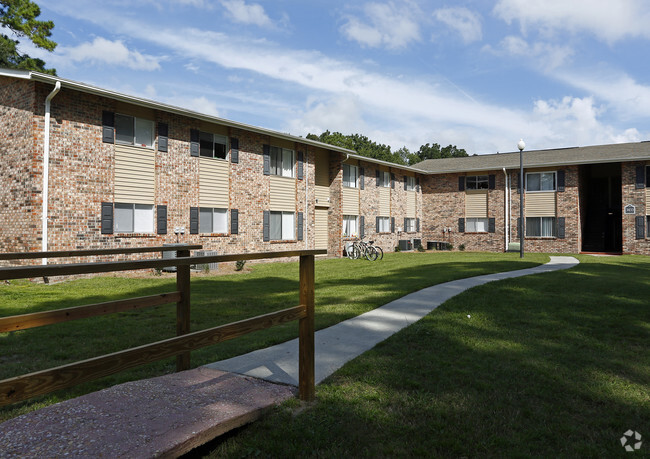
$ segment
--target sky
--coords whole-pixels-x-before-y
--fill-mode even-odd
[[[471,154],[517,151],[517,142],[522,138],[529,150],[650,140],[650,60],[647,52],[650,39],[650,3],[646,0],[458,0],[454,1],[226,0],[35,0],[41,6],[41,19],[55,22],[52,39],[59,44],[53,53],[44,52],[21,40],[21,50],[41,59],[65,78],[300,137],[329,130],[350,134],[358,133],[396,150],[404,146],[414,152],[424,143],[453,144]]]

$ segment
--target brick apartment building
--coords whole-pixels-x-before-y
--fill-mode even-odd
[[[471,250],[503,251],[518,240],[519,196],[519,152],[425,161],[411,168],[360,156],[353,151],[257,127],[242,124],[36,72],[0,69],[0,251],[6,252],[163,245],[177,242],[203,245],[206,250],[229,253],[326,248],[330,256],[341,256],[347,242],[358,237],[373,239],[387,251],[429,241],[447,242]],[[650,254],[650,206],[650,143],[639,143],[525,152],[525,196],[526,250],[545,252],[599,251]]]

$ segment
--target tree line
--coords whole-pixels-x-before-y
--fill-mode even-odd
[[[420,146],[419,150],[412,152],[405,146],[395,151],[391,151],[391,147],[383,144],[379,144],[360,134],[345,135],[339,132],[331,132],[328,130],[319,135],[313,134],[307,134],[307,139],[313,140],[349,149],[356,151],[359,155],[403,165],[413,165],[418,163],[427,159],[450,158],[455,157],[464,157],[469,156],[465,150],[454,145],[450,145],[443,147],[436,143],[427,143]]]

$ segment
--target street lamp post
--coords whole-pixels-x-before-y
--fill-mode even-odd
[[[524,258],[524,242],[525,236],[524,229],[525,231],[524,216],[524,189],[525,185],[523,169],[523,151],[525,147],[525,142],[521,138],[517,145],[520,152],[520,219],[519,229],[520,235],[520,258]]]

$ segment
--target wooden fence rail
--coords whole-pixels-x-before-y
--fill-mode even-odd
[[[177,250],[177,258],[32,266],[0,267],[0,280],[125,271],[176,266],[177,291],[147,296],[0,318],[0,332],[9,332],[101,315],[171,303],[177,304],[177,336],[141,346],[85,360],[0,381],[0,406],[6,405],[110,375],[130,368],[173,356],[177,358],[177,371],[189,370],[191,351],[294,320],[299,320],[299,398],[311,402],[315,396],[314,361],[314,255],[326,254],[326,250],[305,250],[263,253],[191,257],[189,252],[202,246],[184,246],[145,248],[140,253]],[[299,305],[232,323],[190,333],[190,317],[191,295],[190,266],[195,264],[285,257],[299,257]],[[107,249],[61,252],[40,252],[18,257],[13,254],[0,254],[0,260],[15,260],[30,258],[45,258],[127,254],[139,253],[136,249]]]

